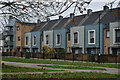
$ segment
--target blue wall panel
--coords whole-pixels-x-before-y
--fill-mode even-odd
[[[54,48],[64,48],[67,53],[67,30],[66,29],[62,29],[60,30],[54,30]],[[57,34],[61,34],[61,44],[60,45],[56,45],[56,36]]]
[[[42,51],[41,50],[41,34],[43,34],[39,31],[35,32],[31,32],[32,34],[31,41],[32,39],[32,48],[35,47],[39,48],[38,49],[38,52]],[[36,34],[37,40],[37,45],[35,46],[33,46],[33,39]],[[33,50],[32,51],[33,53]]]

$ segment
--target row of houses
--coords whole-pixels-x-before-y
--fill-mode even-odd
[[[6,44],[4,46],[5,49],[8,49],[5,51],[15,51],[22,52],[20,51],[33,52],[43,52],[43,46],[48,46],[49,48],[53,48],[56,50],[63,50],[67,53],[74,53],[78,54],[79,53],[98,54],[119,54],[120,52],[120,8],[114,8],[116,9],[111,9],[106,12],[102,11],[94,12],[90,14],[86,14],[78,16],[74,16],[74,14],[70,14],[70,17],[66,18],[64,18],[61,16],[58,17],[60,18],[55,20],[51,20],[48,18],[46,22],[42,22],[39,20],[38,19],[37,23],[24,23],[18,20],[13,17],[10,17],[8,27],[7,32],[4,30],[3,34],[5,39]]]

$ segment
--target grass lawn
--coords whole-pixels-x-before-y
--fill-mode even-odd
[[[65,79],[70,80],[67,78],[70,78],[72,80],[72,78],[76,78],[75,79],[79,78],[79,79],[80,80],[80,78],[82,78],[81,80],[83,80],[83,78],[89,78],[93,78],[97,80],[99,80],[95,78],[119,78],[120,78],[120,75],[111,74],[105,73],[97,73],[93,72],[95,73],[91,72],[81,72],[77,73],[79,72],[73,73],[68,73],[70,72],[66,73],[50,73],[36,74],[18,74],[20,75],[16,74],[16,75],[11,74],[7,75],[9,74],[3,75],[2,74],[2,78],[31,78],[29,79],[34,78],[41,78],[43,80],[42,78],[48,78],[53,80],[54,79],[61,79],[59,80]]]
[[[33,60],[29,59],[17,58],[3,57],[2,56],[2,61],[16,62],[29,63],[33,63],[46,64],[52,64],[65,65],[70,65],[83,66],[92,66],[93,67],[94,66],[99,67],[103,67],[116,68],[120,68],[120,66],[117,65],[119,64],[104,64],[90,63],[86,63],[78,62],[74,62],[60,61],[55,61],[45,60],[31,59]]]
[[[3,66],[2,67],[2,72],[4,73],[17,72],[45,72],[56,71],[58,70],[47,70],[43,68],[44,69],[37,69],[33,68],[21,67],[11,66],[5,65]]]
[[[79,69],[92,70],[105,70],[107,69],[97,68],[90,67],[84,66],[65,66],[53,65],[39,65],[37,66],[44,67],[50,67],[55,68],[68,69]]]

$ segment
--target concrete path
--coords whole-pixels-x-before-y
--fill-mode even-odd
[[[9,65],[23,67],[37,68],[42,68],[50,70],[63,70],[65,71],[61,71],[47,72],[48,73],[58,73],[71,72],[96,72],[105,73],[116,74],[120,74],[119,71],[120,73],[120,69],[114,68],[98,67],[95,68],[101,68],[106,69],[106,71],[102,70],[90,70],[76,69],[64,69],[56,68],[44,67],[40,67],[37,65],[55,65],[53,64],[42,64],[28,63],[24,63],[16,62],[12,62],[2,61],[2,63],[6,64],[4,65]],[[21,72],[19,73],[1,73],[4,74],[39,74],[44,72]],[[73,65],[61,65],[64,66],[75,66]]]

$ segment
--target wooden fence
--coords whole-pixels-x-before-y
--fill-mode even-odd
[[[94,62],[109,63],[120,63],[120,54],[116,56],[112,55],[113,54],[105,55],[103,54],[99,56],[100,55],[94,54],[79,54],[65,53],[61,53],[57,54],[56,52],[56,54],[52,54],[38,53],[26,53],[20,52],[18,53],[14,52],[16,53],[5,52],[7,53],[2,53],[2,56],[11,56],[22,57],[31,58],[46,59],[59,59],[66,60],[81,61]]]

